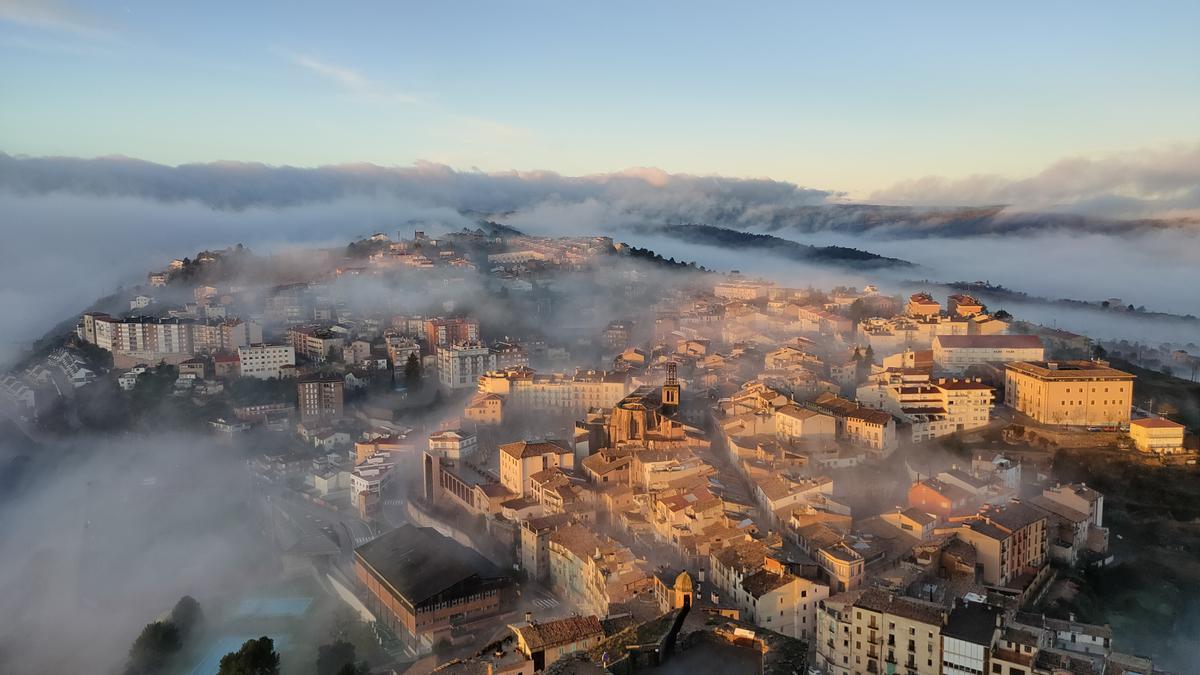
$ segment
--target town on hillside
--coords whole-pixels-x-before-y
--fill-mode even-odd
[[[341,247],[262,255],[240,246],[173,260],[80,315],[74,333],[52,336],[0,381],[4,404],[32,437],[65,428],[97,434],[172,429],[198,434],[240,454],[246,475],[233,489],[271,545],[270,582],[255,601],[201,598],[209,625],[179,672],[203,672],[248,636],[268,635],[286,663],[314,631],[314,607],[340,607],[353,672],[487,674],[681,672],[705,661],[731,664],[729,672],[940,675],[1148,675],[1173,671],[1168,645],[1145,633],[1136,602],[1102,612],[1089,599],[1148,554],[1133,511],[1109,490],[1130,475],[1195,476],[1199,420],[1187,397],[1189,382],[1139,365],[1142,355],[989,308],[969,295],[862,287],[817,288],[707,269],[602,237],[534,237],[489,222],[472,231],[379,233]]]

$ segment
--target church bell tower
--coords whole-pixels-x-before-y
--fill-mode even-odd
[[[666,378],[662,387],[662,411],[665,416],[674,416],[679,410],[681,388],[677,376],[677,364],[669,361],[666,365]]]

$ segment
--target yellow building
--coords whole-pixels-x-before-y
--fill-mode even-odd
[[[463,416],[465,420],[472,422],[478,425],[498,425],[503,423],[503,413],[504,399],[499,395],[480,392],[476,394],[464,408]]]
[[[1183,452],[1184,426],[1170,420],[1158,418],[1131,420],[1129,427],[1129,435],[1138,451],[1162,454],[1171,454]]]
[[[1089,426],[1098,425],[1117,425],[1130,422],[1134,375],[1110,367],[1104,360],[1014,362],[1006,365],[1005,404],[1043,424]]]
[[[836,421],[832,416],[821,412],[789,404],[775,410],[776,433],[783,438],[803,440],[832,441],[836,438]]]
[[[557,467],[567,470],[574,469],[574,452],[564,441],[523,441],[500,445],[500,464],[501,484],[516,495],[527,495],[531,489],[531,476],[547,469]]]
[[[817,616],[818,623],[816,665],[821,671],[833,675],[861,675],[869,673],[902,672],[917,675],[942,675],[942,627],[946,624],[947,611],[939,605],[896,595],[880,589],[871,588],[862,591],[836,595],[822,601]]]
[[[920,317],[937,316],[941,311],[940,304],[933,299],[929,293],[925,292],[919,292],[911,295],[905,310],[905,314],[911,317]]]
[[[948,297],[947,306],[947,312],[952,316],[971,317],[983,313],[985,309],[984,305],[972,296],[964,294],[953,294]]]
[[[985,507],[980,513],[962,518],[951,518],[952,522],[957,525],[956,535],[971,545],[976,551],[978,566],[982,568],[982,581],[986,584],[1006,587],[1023,573],[1040,567],[1046,562],[1047,548],[1047,517],[1043,512],[1021,503],[1016,502],[1000,507]]]

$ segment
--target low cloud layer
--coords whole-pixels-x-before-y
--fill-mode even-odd
[[[457,230],[487,216],[537,235],[609,234],[631,243],[650,244],[630,226],[672,223],[699,223],[769,233],[802,243],[850,246],[923,264],[935,279],[993,278],[1030,293],[1088,299],[1118,295],[1153,309],[1199,312],[1188,284],[1161,285],[1141,257],[1125,255],[1128,250],[1161,250],[1173,268],[1190,278],[1186,257],[1200,248],[1200,228],[1195,220],[1142,218],[1133,220],[1014,206],[933,206],[847,204],[838,193],[769,180],[703,177],[643,169],[579,177],[546,172],[483,173],[427,163],[406,167],[359,165],[301,168],[245,163],[192,164],[172,167],[126,158],[27,158],[0,154],[0,209],[9,225],[0,259],[0,313],[22,319],[0,343],[0,359],[119,284],[136,284],[169,259],[239,242],[263,252],[293,245],[344,245],[349,239],[376,232]],[[1122,191],[1180,214],[1200,184],[1200,150],[1193,148],[1147,156],[1060,164],[1027,181],[980,180],[976,189],[948,184],[929,187],[929,201],[1048,201],[1100,204],[1105,190]],[[673,241],[653,241],[661,253],[725,269],[765,272],[791,263]],[[1026,274],[1019,259],[1032,246],[1047,259]],[[1071,269],[1058,263],[1070,251]],[[980,258],[988,249],[1006,253]]]
[[[1062,159],[1033,176],[1017,179],[994,175],[974,175],[960,179],[931,176],[905,181],[871,195],[871,200],[882,203],[932,206],[995,204],[1011,206],[1023,211],[1040,210],[1055,212],[1065,211],[1111,218],[1182,217],[1200,218],[1200,143],[1155,150],[1129,152],[1100,158],[1074,157]]]
[[[230,162],[168,166],[122,157],[88,159],[55,157],[27,158],[0,154],[0,191],[21,196],[60,195],[131,198],[161,203],[193,202],[218,211],[313,206],[348,199],[396,200],[419,207],[501,218],[543,234],[569,234],[609,229],[631,224],[696,223],[768,232],[863,234],[876,238],[953,237],[1044,233],[1048,231],[1125,234],[1156,230],[1200,230],[1200,144],[1096,159],[1074,158],[1063,160],[1025,180],[980,175],[957,180],[926,176],[871,195],[876,204],[847,203],[842,193],[779,181],[671,174],[652,168],[573,177],[545,171],[485,173],[424,162],[404,167],[352,164],[306,168]]]
[[[456,170],[444,165],[422,162],[406,168],[359,164],[301,168],[250,163],[222,162],[168,166],[122,157],[87,159],[50,157],[26,158],[0,154],[0,190],[22,195],[70,193],[106,197],[131,197],[166,202],[195,201],[215,209],[236,210],[257,207],[299,206],[358,196],[394,198],[426,205],[480,213],[503,213],[526,210],[540,204],[597,202],[640,211],[647,217],[753,223],[756,212],[824,203],[832,193],[765,179],[737,179],[671,174],[655,169],[633,169],[622,172],[573,177],[545,171],[488,173]]]

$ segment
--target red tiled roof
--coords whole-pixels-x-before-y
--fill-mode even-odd
[[[1163,418],[1147,418],[1131,420],[1130,425],[1138,426],[1144,428],[1174,429],[1179,428],[1183,428],[1183,425]]]

